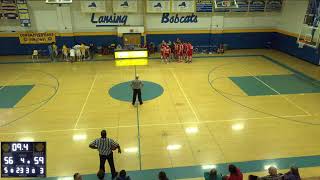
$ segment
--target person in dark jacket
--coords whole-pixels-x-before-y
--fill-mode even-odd
[[[289,172],[284,175],[284,180],[301,180],[301,179],[298,168],[296,167],[291,167]]]
[[[161,173],[160,171],[158,176],[159,180],[169,180],[165,172],[161,171]]]
[[[243,175],[240,170],[240,169],[235,166],[236,165],[230,164],[228,169],[229,169],[230,174],[227,178],[227,180],[243,180]]]
[[[126,171],[125,170],[121,170],[119,174],[119,175],[116,180],[131,180],[131,178],[130,177],[126,175]]]

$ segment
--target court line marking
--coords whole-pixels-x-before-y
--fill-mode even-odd
[[[94,79],[91,85],[90,89],[88,93],[85,101],[78,116],[77,120],[74,126],[74,129],[76,129],[79,121],[82,115],[86,105],[88,101],[89,97],[90,96],[96,80],[97,78],[97,74],[95,74]]]
[[[194,108],[191,103],[185,92],[182,87],[180,82],[173,70],[170,70],[170,71],[173,75],[179,87],[179,88],[187,102],[189,106],[189,107],[194,115],[196,119],[197,122],[199,122],[199,119],[197,114],[194,109]]]
[[[1,90],[7,86],[9,85],[16,80],[18,80],[20,76],[21,76],[23,72],[20,73],[13,78],[13,79],[7,81],[7,83],[6,81],[4,85],[1,85],[0,90]]]
[[[226,119],[218,120],[214,120],[195,122],[189,122],[165,123],[145,124],[141,124],[138,126],[143,127],[161,126],[176,125],[182,125],[189,124],[193,125],[197,124],[216,123],[230,122],[237,121],[244,121],[255,120],[274,119],[272,118],[277,119],[277,117],[269,116],[265,117],[245,118]],[[75,131],[94,130],[100,130],[104,128],[107,129],[126,128],[130,128],[137,127],[136,123],[131,125],[114,126],[106,127],[97,127],[87,128],[71,129],[51,130],[36,131],[24,132],[16,132],[0,133],[0,135],[19,134],[27,134],[46,133],[62,132],[69,131]],[[305,115],[279,116],[282,117],[309,117],[313,115],[307,115],[303,114]]]
[[[301,107],[292,101],[290,100],[282,94],[263,81],[248,71],[246,70],[248,73],[260,82],[262,83],[273,91],[279,95],[280,95],[280,97],[284,98],[286,101],[295,106],[302,111],[307,115],[312,115],[307,111],[305,110]]]

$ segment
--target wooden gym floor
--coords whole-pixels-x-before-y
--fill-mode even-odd
[[[249,169],[250,162],[269,163],[282,163],[286,161],[300,165],[303,177],[315,176],[320,169],[320,130],[320,115],[319,111],[320,99],[320,67],[308,63],[280,52],[269,50],[237,50],[228,52],[222,56],[199,55],[192,64],[181,64],[177,63],[163,64],[152,58],[147,66],[137,66],[137,72],[143,80],[150,81],[161,85],[165,91],[161,96],[145,102],[142,106],[134,107],[131,103],[114,99],[108,93],[109,89],[120,83],[132,80],[134,76],[134,67],[116,67],[114,61],[102,61],[70,63],[6,63],[7,57],[0,57],[0,141],[47,141],[47,175],[51,177],[70,176],[75,172],[86,174],[96,174],[99,162],[97,152],[88,148],[89,142],[98,137],[101,130],[106,128],[108,136],[119,142],[124,151],[121,155],[117,154],[114,161],[118,170],[124,169],[130,171],[169,168],[178,171],[180,167],[199,167],[203,165],[217,165],[232,162],[248,162],[248,170],[243,171],[266,173],[263,169]],[[201,174],[192,174],[189,178],[200,177]],[[24,61],[19,57],[13,57],[18,61]],[[289,168],[278,165],[281,169]]]

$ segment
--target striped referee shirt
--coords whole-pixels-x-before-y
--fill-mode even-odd
[[[113,140],[109,138],[98,138],[96,139],[89,144],[98,148],[96,149],[98,150],[100,155],[108,155],[112,153],[112,147],[119,147],[119,144]]]
[[[136,79],[132,81],[131,84],[132,89],[140,89],[144,86],[143,85],[142,81],[141,81],[137,79]]]

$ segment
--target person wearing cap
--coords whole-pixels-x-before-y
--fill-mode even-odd
[[[141,106],[143,104],[141,94],[141,89],[143,86],[143,85],[142,81],[139,80],[139,76],[137,75],[136,74],[135,80],[132,81],[130,85],[133,91],[132,105],[134,105],[136,100],[137,95],[138,96],[138,100],[139,100]]]

